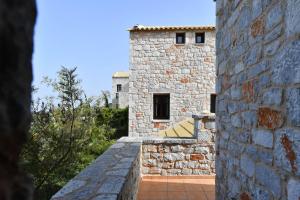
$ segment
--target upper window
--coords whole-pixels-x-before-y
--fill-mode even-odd
[[[197,44],[201,43],[205,43],[205,33],[196,33],[195,36],[195,41]]]
[[[176,33],[176,44],[185,44],[185,33]]]
[[[170,118],[170,94],[154,94],[153,97],[153,119],[162,119],[166,120]]]
[[[215,113],[216,111],[216,94],[211,94],[211,96],[210,101],[211,99],[210,103],[211,107],[210,105],[210,111],[211,113]]]
[[[122,85],[121,84],[117,84],[117,92],[120,92],[122,89]]]

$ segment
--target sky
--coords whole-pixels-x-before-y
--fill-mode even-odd
[[[52,91],[48,88],[40,84],[45,76],[53,79],[57,77],[57,72],[64,66],[70,68],[77,67],[78,76],[82,81],[81,85],[88,96],[99,96],[102,90],[111,90],[111,78],[113,73],[117,71],[128,71],[129,59],[129,34],[127,29],[137,24],[148,25],[215,25],[215,2],[212,0],[105,0],[37,0],[38,10],[38,14],[37,23],[35,29],[33,62],[34,76],[33,86],[40,88],[36,96],[41,97],[49,95]]]

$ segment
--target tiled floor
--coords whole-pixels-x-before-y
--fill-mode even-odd
[[[145,176],[141,179],[138,195],[138,200],[215,200],[215,178],[212,176],[178,176],[174,177],[166,176]]]

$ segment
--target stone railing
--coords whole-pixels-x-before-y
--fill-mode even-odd
[[[194,115],[192,116],[194,120],[194,136],[198,141],[205,142],[214,143],[215,141],[216,124],[215,123],[215,114],[209,113],[211,114],[206,114]]]
[[[103,154],[98,158],[88,167],[73,179],[57,193],[52,198],[52,200],[100,200],[104,199],[115,200],[123,200],[136,199],[137,192],[140,178],[140,162],[141,142],[132,141],[128,142],[120,140],[112,146]]]
[[[168,138],[153,138],[131,137],[124,137],[120,139],[98,158],[88,167],[73,179],[64,187],[52,197],[52,200],[98,200],[102,199],[117,200],[132,200],[136,199],[140,177],[143,175],[166,175],[170,176],[185,175],[215,175],[215,153],[214,134],[215,132],[214,117],[210,115],[202,115],[200,116],[193,116],[195,120],[195,128],[197,137],[190,139]]]
[[[149,139],[143,141],[142,152],[142,175],[160,175],[164,176],[166,175],[170,176],[183,175],[214,175],[215,171],[215,150],[214,143],[210,142],[199,142],[195,139],[170,139],[167,138],[163,139]]]

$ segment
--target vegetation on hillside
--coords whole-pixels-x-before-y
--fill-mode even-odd
[[[22,164],[26,171],[33,175],[36,199],[48,199],[71,179],[100,155],[118,138],[127,135],[128,131],[128,109],[114,109],[109,107],[109,93],[104,91],[100,97],[87,97],[81,88],[79,80],[76,73],[76,68],[70,69],[63,67],[58,73],[57,80],[44,79],[47,86],[52,87],[57,95],[41,99],[32,100],[32,122],[28,141],[23,150],[22,155]]]

